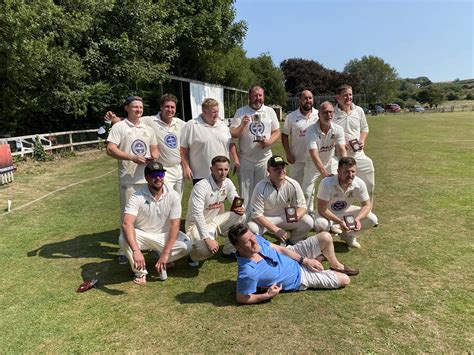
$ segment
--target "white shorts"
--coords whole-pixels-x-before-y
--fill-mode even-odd
[[[341,287],[339,278],[336,272],[330,270],[326,270],[318,272],[311,271],[304,266],[301,266],[301,282],[299,290],[304,290],[311,288],[335,289]],[[292,246],[288,246],[287,248],[299,254],[308,258],[313,259],[322,254],[317,236],[313,236]]]

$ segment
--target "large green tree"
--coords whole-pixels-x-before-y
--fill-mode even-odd
[[[419,102],[428,104],[431,106],[430,107],[439,105],[443,101],[444,97],[442,90],[437,86],[435,85],[431,85],[424,88],[419,91],[417,97]]]
[[[293,95],[293,96],[305,89],[308,89],[316,95],[333,95],[337,87],[343,84],[354,84],[353,80],[350,75],[327,69],[319,63],[313,60],[308,60],[297,58],[291,58],[283,61],[280,65],[285,77],[285,89]]]
[[[391,102],[396,97],[400,85],[397,72],[393,67],[380,58],[375,56],[364,56],[360,59],[354,59],[347,63],[344,69],[344,73],[350,74],[355,78],[354,91],[355,93],[365,95],[365,101],[370,104]]]
[[[0,31],[0,85],[2,100],[0,107],[0,133],[23,134],[94,126],[106,107],[122,100],[127,94],[140,94],[146,99],[156,96],[158,85],[168,74],[182,75],[201,80],[211,78],[214,83],[238,85],[250,83],[250,64],[243,61],[240,45],[246,29],[244,22],[234,23],[235,13],[232,0],[1,0]],[[239,64],[232,67],[233,58]]]
[[[250,67],[254,75],[254,83],[264,88],[265,92],[265,104],[285,105],[287,96],[284,85],[284,75],[280,68],[275,66],[270,55],[265,53],[256,58],[249,59],[250,63]]]

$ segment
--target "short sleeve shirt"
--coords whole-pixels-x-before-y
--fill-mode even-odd
[[[261,119],[260,122],[250,122],[244,129],[239,139],[239,157],[254,162],[267,161],[272,155],[270,145],[262,149],[261,145],[253,140],[258,136],[264,136],[268,139],[270,137],[272,132],[280,128],[278,120],[275,111],[270,107],[263,105],[259,110],[255,110],[248,106],[242,107],[237,110],[231,122],[231,127],[238,127],[241,123],[242,118],[246,115],[252,116],[257,113],[261,115]]]
[[[196,224],[201,238],[204,238],[208,236],[208,232],[205,225],[212,222],[224,206],[224,202],[226,199],[231,203],[238,194],[236,188],[232,181],[228,178],[224,181],[220,187],[215,182],[211,175],[200,181],[194,186],[188,201],[188,207],[186,220],[186,224]]]
[[[219,155],[225,156],[229,158],[229,147],[232,142],[232,138],[229,129],[222,120],[218,119],[214,126],[211,126],[204,121],[201,114],[198,117],[187,122],[182,130],[180,144],[183,147],[188,149],[190,167],[192,171],[194,179],[200,179],[205,178],[209,175],[212,158]]]
[[[282,129],[282,133],[289,136],[290,140],[290,149],[291,153],[295,156],[296,162],[305,162],[308,155],[307,150],[306,138],[309,127],[313,124],[318,120],[318,110],[313,108],[309,118],[303,115],[302,116],[300,109],[294,111],[287,115],[285,121],[284,125]]]
[[[337,213],[342,213],[355,201],[364,202],[369,200],[369,195],[365,184],[363,180],[356,176],[351,184],[346,191],[343,191],[339,184],[337,175],[324,178],[320,183],[318,191],[317,198],[325,201],[329,201],[329,207],[332,212]]]
[[[306,208],[306,203],[302,189],[298,182],[292,178],[286,177],[279,189],[274,186],[268,177],[258,182],[252,194],[251,207],[251,217],[254,218],[261,216],[265,216],[272,217],[282,215],[284,212],[284,208],[291,206],[299,208]]]
[[[162,120],[159,113],[155,116],[146,116],[141,118],[141,122],[145,125],[149,126],[153,131],[156,137],[157,142],[160,154],[158,161],[163,164],[164,167],[172,167],[181,164],[180,151],[180,141],[181,131],[185,124],[186,123],[177,117],[173,117],[169,125]]]
[[[163,193],[159,200],[155,200],[147,185],[140,189],[131,196],[125,208],[125,213],[136,216],[135,228],[150,233],[165,233],[169,231],[170,221],[171,219],[181,219],[181,198],[179,193],[163,185]]]
[[[298,262],[278,252],[270,246],[269,242],[259,235],[255,236],[259,244],[261,253],[278,263],[276,266],[272,266],[264,259],[260,260],[258,263],[246,258],[241,257],[237,252],[238,273],[237,280],[237,292],[243,294],[252,294],[256,292],[258,287],[269,287],[274,284],[281,285],[283,290],[288,291],[294,291],[298,290],[301,282],[301,268]]]
[[[127,153],[141,156],[150,157],[150,145],[155,145],[157,144],[155,136],[153,132],[149,127],[144,125],[140,122],[138,126],[136,126],[126,119],[125,119],[113,125],[107,138],[107,142],[116,144],[121,151]],[[145,165],[138,165],[132,161],[118,160],[120,183],[124,185],[146,183],[144,176],[144,171]]]
[[[369,132],[369,128],[365,114],[362,108],[353,104],[352,105],[352,111],[348,114],[343,111],[336,105],[334,114],[334,118],[333,122],[343,128],[345,135],[345,141],[347,142],[353,139],[360,139],[360,132]]]
[[[316,149],[323,164],[326,165],[333,156],[335,156],[335,145],[345,145],[344,130],[339,126],[332,123],[330,128],[327,133],[322,132],[319,121],[316,122],[309,127],[306,137],[307,150]],[[311,157],[308,154],[307,159],[308,162],[312,161]]]

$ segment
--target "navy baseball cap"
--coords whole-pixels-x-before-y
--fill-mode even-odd
[[[152,172],[157,171],[161,171],[166,172],[166,170],[160,162],[156,161],[153,161],[149,163],[146,165],[144,172],[146,176],[147,175]]]
[[[269,159],[267,163],[267,167],[276,167],[281,166],[288,165],[288,164],[282,157],[278,155],[274,155]]]

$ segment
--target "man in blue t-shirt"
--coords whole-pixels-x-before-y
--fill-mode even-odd
[[[236,297],[237,303],[250,304],[256,303],[273,298],[281,291],[292,291],[305,290],[309,288],[320,288],[333,289],[345,286],[351,282],[348,276],[358,275],[358,270],[345,266],[336,259],[331,235],[325,231],[291,246],[283,247],[269,242],[261,236],[253,233],[243,224],[232,226],[228,233],[229,240],[237,250],[238,271]],[[325,270],[321,263],[323,255],[330,263],[330,270]]]

